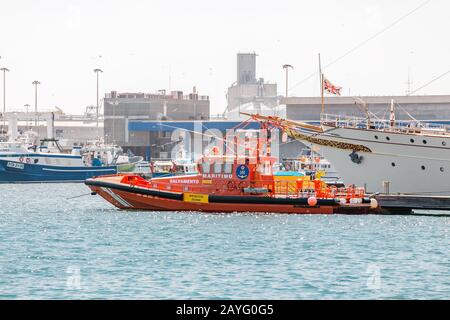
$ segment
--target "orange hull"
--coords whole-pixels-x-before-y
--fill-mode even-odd
[[[150,211],[193,211],[217,213],[245,212],[264,213],[308,214],[356,213],[361,214],[367,213],[369,206],[360,205],[356,207],[348,207],[344,208],[332,200],[323,200],[322,202],[327,204],[319,204],[315,206],[310,206],[305,203],[305,199],[277,199],[265,197],[217,197],[210,196],[207,203],[184,201],[182,193],[177,193],[163,192],[160,196],[150,193],[157,193],[161,191],[120,183],[120,179],[113,177],[104,178],[100,177],[95,179],[88,179],[86,183],[94,193],[99,195],[115,206],[121,209],[147,210]],[[240,201],[232,201],[238,199]]]

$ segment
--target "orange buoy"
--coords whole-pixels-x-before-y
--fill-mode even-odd
[[[309,197],[307,201],[309,206],[313,206],[317,205],[317,198],[313,196]]]

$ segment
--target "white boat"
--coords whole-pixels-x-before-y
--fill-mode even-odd
[[[150,175],[151,173],[151,164],[147,161],[140,161],[140,162],[136,164],[134,173],[138,173],[146,175]]]
[[[284,158],[282,164],[283,170],[292,171],[302,173],[305,175],[316,176],[316,174],[320,174],[320,178],[324,181],[329,184],[338,185],[343,185],[343,184],[338,173],[332,164],[324,157],[320,154],[308,148],[304,148],[306,149],[302,149],[298,157],[294,158]]]
[[[190,159],[175,159],[173,160],[162,160],[154,161],[151,166],[152,177],[162,177],[176,175],[189,175],[198,173],[197,165]]]
[[[137,164],[143,160],[143,157],[139,156],[135,156],[131,154],[124,153],[122,148],[120,146],[113,144],[107,144],[101,139],[97,139],[93,141],[90,141],[84,146],[80,148],[80,153],[88,160],[86,161],[91,161],[96,158],[101,159],[101,162],[108,165],[117,165],[120,172],[129,172],[134,171]]]
[[[372,193],[383,192],[409,194],[420,194],[450,196],[450,133],[447,127],[441,126],[435,126],[414,121],[396,121],[391,108],[391,116],[389,120],[349,117],[343,116],[322,114],[320,125],[316,125],[273,117],[265,117],[253,114],[254,119],[266,120],[280,127],[290,136],[315,148],[334,165],[344,183],[365,186],[367,191]]]

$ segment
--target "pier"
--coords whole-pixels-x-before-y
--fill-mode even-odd
[[[412,210],[428,210],[439,211],[439,212],[427,214],[425,215],[429,215],[450,216],[450,196],[411,195],[401,194],[380,194],[375,196],[375,198],[378,202],[382,213],[389,214],[417,214]]]

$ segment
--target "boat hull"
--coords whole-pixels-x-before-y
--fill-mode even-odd
[[[352,184],[365,186],[367,193],[386,192],[383,181],[389,182],[389,193],[416,194],[424,194],[444,196],[450,195],[450,161],[445,159],[436,159],[414,156],[361,152],[357,152],[362,159],[361,163],[353,163],[350,158],[351,151],[327,147],[320,147],[323,154],[334,163],[336,168],[338,169],[345,184]]]
[[[46,182],[83,182],[87,179],[97,176],[108,174],[113,174],[117,173],[117,166],[91,167],[83,167],[77,166],[73,167],[61,166],[50,166],[13,161],[0,159],[0,183],[23,183]]]
[[[89,179],[84,183],[89,186],[93,193],[99,195],[115,206],[121,209],[129,209],[155,211],[194,211],[216,213],[226,213],[241,212],[264,213],[307,214],[332,214],[336,213],[359,214],[365,214],[369,212],[370,208],[369,206],[364,207],[360,206],[356,208],[349,207],[343,208],[333,199],[319,199],[317,206],[308,206],[306,198],[294,198],[290,199],[284,198],[260,197],[256,196],[221,196],[209,195],[207,202],[194,202],[184,201],[183,194],[160,191],[117,183],[106,182],[96,179]]]
[[[353,184],[366,187],[367,193],[384,192],[383,181],[389,181],[389,193],[416,194],[424,194],[444,196],[450,196],[450,138],[446,136],[425,136],[369,130],[360,130],[344,128],[332,128],[323,133],[312,133],[302,132],[304,136],[297,136],[293,134],[296,139],[311,145],[333,164],[345,184]],[[350,146],[360,149],[354,152]],[[331,143],[323,143],[327,141]]]

